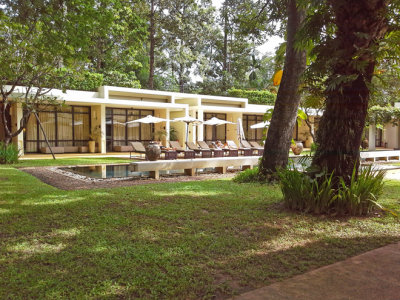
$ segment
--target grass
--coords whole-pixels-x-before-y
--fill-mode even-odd
[[[230,180],[216,180],[134,186],[124,188],[70,191],[58,190],[13,167],[0,166],[0,299],[109,298],[176,298],[180,299],[209,298],[222,298],[293,276],[399,240],[400,224],[397,218],[380,214],[370,218],[357,218],[339,219],[292,213],[283,209],[280,204],[282,196],[278,187],[255,184],[237,184]],[[390,181],[386,185],[382,203],[389,208],[399,210],[400,182]]]
[[[83,157],[81,158],[64,158],[53,160],[55,159],[40,159],[18,160],[20,161],[12,166],[19,168],[22,167],[29,167],[50,166],[54,166],[77,165],[82,165],[99,164],[128,163],[132,161],[128,159],[123,158],[105,157]]]

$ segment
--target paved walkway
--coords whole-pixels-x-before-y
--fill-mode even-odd
[[[285,299],[330,300],[346,299],[367,300],[400,300],[400,242],[399,242],[351,258],[344,261],[320,268],[309,272],[241,295],[233,298],[237,300]]]

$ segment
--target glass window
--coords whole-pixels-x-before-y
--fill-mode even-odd
[[[68,113],[58,113],[57,116],[57,124],[58,140],[72,140],[73,138],[73,134],[72,118],[72,114]]]
[[[252,129],[251,126],[257,124],[261,122],[263,122],[263,116],[261,115],[243,115],[243,126],[245,134],[246,140],[251,141],[257,141],[259,142],[263,140],[263,128],[256,129]]]
[[[74,129],[73,127],[74,135],[74,140],[80,141],[85,140],[89,140],[90,128],[90,118],[89,114],[75,114],[74,112]]]
[[[72,106],[56,106],[46,105],[39,108],[38,116],[40,121],[46,134],[46,136],[52,146],[81,146],[86,145],[89,139],[90,127],[90,107]],[[39,152],[41,147],[47,147],[44,136],[34,115],[31,115],[28,121],[25,133],[25,152]]]
[[[226,141],[226,125],[217,125],[219,126],[211,125],[208,125],[204,126],[204,140],[207,141],[213,141],[220,140],[224,142]],[[204,116],[204,120],[206,121],[214,117],[215,117],[222,120],[226,120],[226,114],[220,113],[205,113]]]
[[[127,126],[127,140],[131,141],[135,141],[140,140],[140,123],[128,123]],[[128,115],[127,122],[136,120],[140,118],[140,111],[138,110],[130,110],[128,111]]]
[[[49,141],[54,141],[56,138],[56,123],[55,116],[56,116],[55,112],[39,112],[38,115],[40,121],[43,129]],[[45,140],[42,130],[39,130],[39,140]]]
[[[113,139],[116,140],[126,140],[126,134],[125,130],[126,126],[126,115],[114,115],[113,120]]]
[[[131,141],[144,141],[151,140],[154,130],[153,124],[133,123],[126,123],[141,118],[142,118],[148,115],[154,115],[154,111],[152,110],[126,109],[118,108],[106,108],[106,143],[108,151],[112,151],[115,146],[122,145],[120,146],[126,145]]]

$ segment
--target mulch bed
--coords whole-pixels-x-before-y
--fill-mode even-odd
[[[19,169],[34,176],[41,180],[42,182],[63,190],[79,190],[92,189],[109,188],[133,186],[137,185],[157,183],[183,182],[226,178],[232,178],[237,172],[229,172],[225,174],[201,174],[194,176],[180,176],[162,177],[158,180],[150,178],[145,178],[137,179],[139,178],[109,179],[96,179],[79,176],[69,172],[62,171],[56,167],[31,167],[27,168],[21,168]]]

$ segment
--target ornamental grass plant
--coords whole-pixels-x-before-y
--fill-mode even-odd
[[[351,215],[367,215],[377,207],[382,208],[377,201],[383,190],[385,170],[375,170],[371,166],[361,168],[357,176],[355,167],[351,177],[348,181],[341,177],[335,177],[333,173],[323,173],[310,177],[307,173],[299,171],[295,169],[283,169],[278,172],[281,188],[284,198],[284,203],[289,209],[318,214]]]
[[[13,164],[18,162],[19,156],[19,151],[17,146],[13,144],[8,144],[7,146],[4,142],[0,142],[0,164]]]

